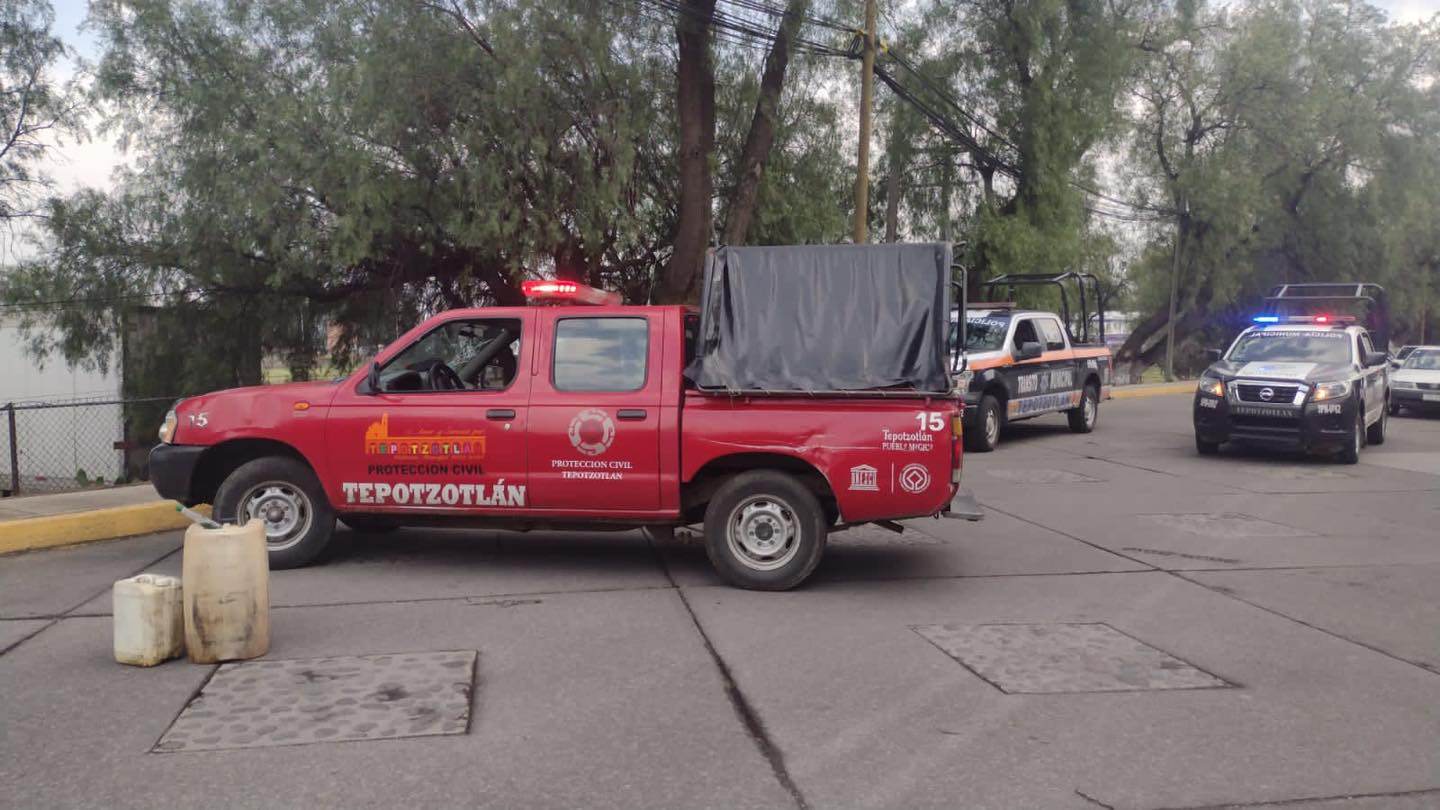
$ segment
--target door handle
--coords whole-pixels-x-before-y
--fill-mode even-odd
[[[648,415],[646,409],[621,409],[617,411],[617,418],[621,420],[632,421],[646,419]]]
[[[494,420],[513,420],[516,416],[515,410],[511,409],[489,409],[486,413],[487,419]]]

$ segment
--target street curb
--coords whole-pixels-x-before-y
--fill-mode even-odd
[[[157,502],[13,520],[0,522],[0,554],[85,543],[184,528],[191,522],[176,511],[174,501]],[[209,515],[209,507],[198,507],[196,511]]]
[[[1125,399],[1193,393],[1197,382],[1192,380],[1131,387],[1112,387],[1111,395],[1113,399]]]

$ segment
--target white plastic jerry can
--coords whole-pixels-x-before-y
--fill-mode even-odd
[[[150,667],[184,654],[185,646],[181,580],[171,576],[143,574],[132,578],[117,581],[113,588],[114,657],[118,663]]]
[[[253,519],[244,526],[226,525],[214,529],[193,523],[186,531],[183,549],[184,608],[183,612],[186,647],[191,661],[201,663],[249,659],[265,655],[269,648],[268,553],[263,521]]]

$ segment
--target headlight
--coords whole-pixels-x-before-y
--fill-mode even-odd
[[[1313,400],[1318,401],[1334,399],[1343,397],[1349,394],[1351,389],[1351,383],[1348,381],[1334,381],[1334,382],[1317,383],[1314,389]]]
[[[160,442],[167,444],[171,443],[174,437],[176,428],[178,424],[178,417],[176,412],[173,408],[168,411],[158,432]]]
[[[1418,388],[1416,383],[1408,381],[1394,381],[1393,386],[1394,388],[1407,389],[1414,389]]]
[[[1215,397],[1224,397],[1225,391],[1223,380],[1206,376],[1202,376],[1199,381],[1197,389],[1200,393]]]

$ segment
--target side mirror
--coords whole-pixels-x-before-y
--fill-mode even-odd
[[[381,392],[380,383],[380,368],[377,362],[372,362],[367,374],[366,383],[366,389],[365,393],[369,395],[376,395]]]
[[[1220,361],[1223,355],[1223,350],[1216,348],[1208,348],[1203,351],[1208,363],[1216,363]]]
[[[1375,367],[1387,365],[1389,362],[1389,355],[1384,352],[1365,352],[1364,365],[1367,367]]]
[[[1040,357],[1044,350],[1039,342],[1024,342],[1021,346],[1016,356],[1018,360],[1027,360]]]

